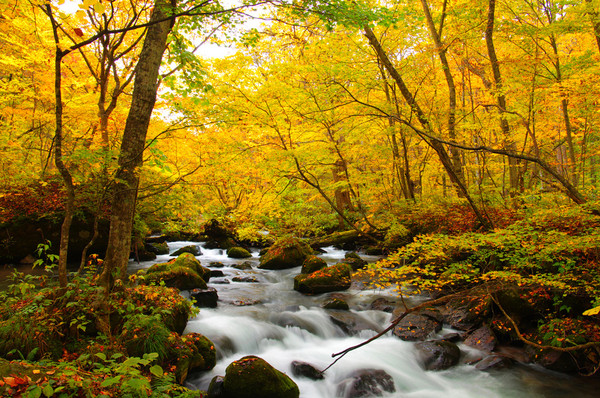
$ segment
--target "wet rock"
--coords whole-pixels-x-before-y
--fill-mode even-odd
[[[457,364],[461,355],[460,350],[456,344],[448,341],[423,341],[415,344],[415,348],[417,352],[417,357],[422,367],[426,370],[442,370],[447,369]]]
[[[227,252],[228,257],[238,259],[244,258],[248,258],[252,257],[252,255],[249,251],[242,247],[236,246],[235,246],[228,249]]]
[[[233,277],[232,280],[234,282],[256,283],[258,283],[259,282],[257,278],[256,277],[244,276],[243,277],[237,276],[238,277]]]
[[[233,264],[232,267],[236,269],[243,270],[250,270],[253,268],[252,263],[248,262],[250,261],[245,261],[245,262],[238,264]]]
[[[294,279],[294,290],[306,294],[316,294],[335,291],[347,290],[351,284],[351,268],[346,264],[340,263],[335,265],[334,265],[309,274],[299,274]]]
[[[226,279],[216,279],[218,280],[214,280],[210,283],[217,284],[230,284],[231,282],[230,280]]]
[[[531,355],[524,348],[509,346],[497,346],[495,350],[496,353],[503,356],[513,360],[514,361],[524,363],[531,363]]]
[[[491,355],[485,358],[484,358],[475,365],[475,368],[482,371],[487,371],[497,369],[503,369],[511,367],[513,364],[512,360],[503,356],[499,355]]]
[[[169,287],[174,287],[180,290],[188,290],[196,288],[206,289],[206,283],[210,278],[210,270],[201,266],[200,262],[195,258],[193,254],[187,253],[183,253],[182,255],[166,263],[155,264],[146,270],[146,274],[144,278],[145,283],[157,283],[164,280],[165,285]]]
[[[442,336],[441,339],[441,340],[456,343],[461,341],[465,338],[460,333],[452,332],[454,333],[449,333]]]
[[[396,391],[393,379],[389,374],[382,370],[372,369],[361,369],[363,370],[358,370],[349,375],[349,377],[338,384],[336,397],[355,398],[381,396],[386,392],[391,393]]]
[[[484,325],[473,332],[465,339],[464,343],[468,346],[487,352],[491,352],[496,348],[497,340],[492,330],[486,325]]]
[[[292,374],[295,376],[308,378],[314,380],[319,380],[324,379],[324,375],[314,366],[308,363],[300,361],[293,361],[291,365],[292,369]]]
[[[297,239],[292,238],[278,242],[269,248],[267,252],[262,256],[261,256],[259,268],[277,270],[291,268],[301,266],[307,257],[312,254],[312,248],[306,243]]]
[[[230,303],[235,306],[249,306],[259,304],[261,303],[261,300],[257,300],[246,298],[245,298],[243,299],[234,300],[234,301]]]
[[[216,268],[220,268],[224,267],[224,264],[220,262],[211,262],[209,265],[209,267]]]
[[[273,367],[267,362],[261,358],[254,356],[247,356],[233,362],[227,367],[225,376],[222,385],[223,398],[299,398],[299,389],[295,382],[288,376]]]
[[[134,256],[137,261],[151,261],[156,259],[157,257],[156,253],[149,251],[146,250],[142,248],[137,250],[137,253],[134,253]]]
[[[178,345],[178,359],[176,367],[176,376],[179,383],[183,383],[190,371],[205,371],[214,368],[216,361],[216,351],[213,342],[203,335],[198,333],[189,333],[181,337],[181,344]]]
[[[224,377],[222,376],[215,376],[211,381],[208,388],[207,393],[207,398],[226,398],[225,393],[223,387]]]
[[[575,373],[579,372],[580,368],[571,354],[567,352],[562,352],[551,350],[543,350],[542,352],[537,352],[534,358],[534,362],[548,369],[559,372],[570,373]]]
[[[370,255],[383,255],[384,253],[384,249],[380,247],[375,246],[371,246],[365,249],[365,254]]]
[[[331,321],[341,329],[347,335],[358,335],[362,331],[367,330],[371,330],[376,332],[380,332],[380,326],[368,320],[353,312],[345,311],[331,310],[329,314]]]
[[[304,274],[309,274],[319,270],[323,268],[327,267],[327,263],[323,259],[313,255],[311,255],[306,258],[302,264],[301,273]]]
[[[401,320],[394,329],[393,334],[402,339],[408,341],[413,341],[424,340],[432,334],[440,331],[442,327],[441,322],[427,316],[418,314],[411,313]]]
[[[467,307],[462,307],[458,308],[448,307],[446,310],[447,313],[445,318],[445,322],[454,328],[460,330],[469,330],[474,328],[478,321],[476,316],[469,311]]]
[[[377,298],[370,304],[369,309],[374,310],[382,311],[391,313],[392,312],[393,312],[396,307],[396,303],[393,302],[384,298]]]
[[[190,291],[190,295],[196,300],[195,305],[198,307],[213,308],[217,307],[218,295],[216,289],[211,287],[203,289],[194,289]]]
[[[211,270],[210,272],[211,278],[216,277],[223,277],[226,275],[220,270]]]
[[[363,268],[367,265],[367,262],[361,258],[360,257],[356,252],[349,252],[345,254],[344,263],[348,264],[352,267],[353,271],[356,271]]]
[[[186,253],[190,253],[194,255],[195,256],[197,256],[201,255],[201,251],[197,245],[189,245],[181,248],[172,253],[171,256],[178,256],[181,254]]]
[[[145,244],[145,248],[147,251],[155,253],[156,255],[160,255],[169,254],[169,249],[168,245],[166,241],[162,241],[164,242],[158,242],[154,243],[146,242]]]
[[[349,310],[349,307],[346,301],[343,300],[338,298],[332,298],[326,302],[322,305],[322,308],[326,309],[339,310]]]

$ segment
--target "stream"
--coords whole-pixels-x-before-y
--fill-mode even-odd
[[[530,365],[518,365],[510,369],[482,372],[466,362],[479,356],[478,351],[461,344],[462,357],[460,365],[444,371],[423,371],[417,362],[414,351],[414,343],[403,341],[390,334],[348,354],[326,372],[324,380],[316,381],[292,375],[291,363],[296,360],[310,363],[320,369],[327,367],[333,360],[331,354],[360,343],[388,325],[391,320],[391,313],[369,309],[372,302],[381,297],[394,300],[394,294],[384,290],[355,290],[312,296],[305,296],[293,290],[293,277],[299,273],[299,268],[277,271],[258,269],[258,251],[253,251],[251,259],[237,260],[228,258],[222,249],[206,249],[201,242],[168,242],[170,253],[191,243],[201,246],[202,254],[197,257],[206,268],[223,271],[225,277],[212,277],[208,285],[216,288],[219,296],[218,308],[202,308],[197,316],[188,322],[185,333],[197,332],[206,336],[214,342],[217,350],[217,364],[213,370],[189,375],[186,384],[188,388],[206,390],[212,378],[217,375],[225,375],[225,368],[233,361],[247,355],[259,356],[290,377],[298,384],[301,398],[333,398],[338,396],[338,385],[354,371],[367,368],[383,370],[393,377],[396,393],[384,393],[383,397],[448,398],[486,397],[598,397],[599,380],[561,374]],[[341,297],[348,302],[351,310],[343,316],[362,326],[362,330],[350,336],[331,320],[330,315],[340,311],[325,310],[320,307],[333,295]],[[345,252],[330,247],[320,256],[332,265],[344,258]],[[160,255],[154,261],[129,264],[129,271],[133,272],[173,258],[168,255]],[[249,260],[254,267],[250,270],[240,270],[232,266]],[[233,282],[233,277],[254,277],[258,282]],[[378,259],[359,253],[369,263]],[[209,265],[213,262],[220,262],[225,266],[218,268]],[[439,335],[450,333],[452,329],[444,328]]]

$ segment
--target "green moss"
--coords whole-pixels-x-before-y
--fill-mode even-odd
[[[268,269],[281,269],[292,268],[297,266],[301,266],[305,259],[314,252],[312,249],[307,243],[295,238],[289,238],[278,242],[271,247],[261,258],[259,268]]]
[[[252,255],[249,251],[242,247],[236,246],[237,247],[232,247],[227,250],[227,253],[228,257],[233,258],[248,258],[252,257]]]
[[[298,387],[294,381],[286,375],[273,367],[261,358],[254,356],[246,356],[230,364],[227,368],[223,383],[223,389],[228,397],[245,398],[253,398],[257,397],[266,398],[299,398],[299,391]]]
[[[210,278],[210,270],[202,266],[200,262],[190,253],[183,253],[176,258],[166,263],[154,264],[146,270],[146,274],[145,281],[148,283],[164,281],[167,287],[174,287],[183,290],[187,290],[195,288],[206,289],[206,283]]]
[[[309,294],[316,294],[334,291],[346,290],[350,287],[351,281],[351,276],[352,268],[347,264],[343,263],[339,263],[334,265],[309,274],[300,274],[294,278],[294,289],[302,293]]]
[[[327,263],[322,259],[314,255],[309,255],[304,261],[302,265],[301,273],[305,274],[309,274],[313,272],[317,271],[323,268],[327,267]]]

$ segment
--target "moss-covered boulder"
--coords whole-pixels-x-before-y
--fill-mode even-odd
[[[261,256],[259,268],[277,270],[291,268],[301,266],[306,258],[313,253],[312,248],[306,243],[295,238],[289,238],[278,242],[269,248],[267,252],[262,256]]]
[[[160,255],[169,254],[169,249],[168,245],[166,241],[162,242],[148,242],[145,244],[145,248],[147,251],[155,253],[156,255]]]
[[[294,290],[306,294],[316,294],[336,291],[347,290],[351,284],[351,276],[352,268],[347,264],[343,263],[339,263],[334,265],[309,274],[299,274],[294,279]]]
[[[304,274],[309,274],[319,270],[328,266],[324,259],[318,257],[314,255],[311,255],[306,258],[302,264],[301,273]]]
[[[228,257],[238,259],[244,258],[248,258],[252,257],[252,255],[249,251],[242,247],[238,246],[235,246],[228,249],[227,252]]]
[[[206,371],[212,369],[216,364],[216,350],[212,341],[202,334],[194,333],[190,333],[175,339],[174,349],[177,355],[176,376],[178,382],[183,383],[190,371]]]
[[[367,265],[367,262],[360,257],[356,252],[348,252],[345,256],[344,262],[350,265],[354,271],[356,271],[363,268]]]
[[[145,282],[148,283],[164,281],[166,286],[178,288],[180,290],[188,290],[196,288],[205,289],[207,288],[206,282],[210,279],[210,270],[202,266],[192,253],[183,253],[178,257],[166,263],[155,264],[146,270]]]
[[[195,256],[201,255],[201,251],[197,245],[190,245],[180,248],[170,255],[172,256],[178,256],[184,253],[189,253]]]
[[[339,310],[349,310],[349,306],[347,302],[346,301],[339,298],[332,298],[326,302],[322,305],[322,308],[326,309]]]
[[[263,359],[255,356],[247,356],[233,362],[226,368],[226,372],[222,386],[223,397],[230,398],[299,398],[299,389],[295,382],[285,374],[276,369]]]

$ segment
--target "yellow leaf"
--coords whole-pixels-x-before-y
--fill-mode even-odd
[[[587,316],[591,316],[596,315],[600,313],[600,306],[598,306],[591,309],[587,310],[583,312],[583,315]]]

